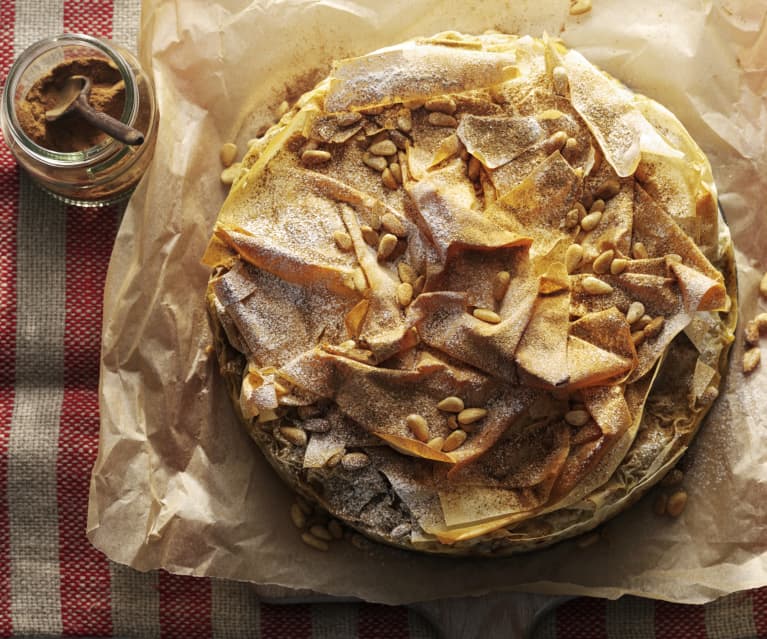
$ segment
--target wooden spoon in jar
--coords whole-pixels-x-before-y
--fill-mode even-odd
[[[93,126],[114,138],[128,145],[141,145],[144,140],[144,135],[136,129],[127,125],[103,112],[95,110],[88,101],[92,84],[90,78],[80,75],[74,75],[68,78],[55,107],[45,112],[46,121],[55,121],[65,115],[75,113]]]

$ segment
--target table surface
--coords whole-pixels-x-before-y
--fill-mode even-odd
[[[311,601],[284,591],[216,580],[177,576],[162,572],[140,573],[112,562],[91,546],[85,536],[89,478],[98,447],[98,383],[102,293],[109,258],[123,207],[89,210],[58,203],[37,189],[19,169],[4,144],[0,147],[0,636],[211,637],[363,638],[500,637],[518,636],[546,604],[552,610],[537,617],[533,635],[540,638],[659,637],[742,639],[767,636],[767,588],[737,593],[706,606],[682,606],[629,597],[613,602],[594,599],[575,599],[565,602],[525,595],[500,595],[481,599],[431,603],[408,608],[329,600]],[[0,0],[0,76],[3,80],[11,63],[24,48],[39,38],[63,32],[82,32],[109,37],[135,51],[140,9],[137,0]]]

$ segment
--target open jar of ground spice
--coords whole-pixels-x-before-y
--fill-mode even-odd
[[[58,199],[82,206],[102,206],[119,200],[130,194],[148,165],[154,150],[158,117],[154,92],[151,80],[132,53],[109,41],[81,34],[65,34],[41,40],[25,50],[11,66],[2,99],[2,129],[5,140],[19,163],[41,187]],[[88,78],[90,89],[87,102],[98,112],[103,112],[143,134],[143,143],[128,145],[113,138],[83,119],[76,111],[52,120],[46,117],[60,101],[69,80],[74,76]]]

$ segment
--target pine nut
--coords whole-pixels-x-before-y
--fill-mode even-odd
[[[618,275],[624,272],[628,266],[628,260],[624,258],[615,258],[610,265],[610,273],[614,275]]]
[[[377,171],[382,172],[387,168],[388,164],[386,158],[379,156],[375,156],[367,152],[365,152],[362,159],[364,164],[369,167]]]
[[[546,153],[550,154],[563,148],[567,141],[568,136],[566,132],[562,131],[557,131],[549,136],[543,144],[543,148]]]
[[[762,296],[766,299],[767,299],[767,273],[765,273],[761,279],[759,286],[759,291]]]
[[[458,123],[457,119],[451,115],[437,111],[429,113],[427,119],[428,123],[434,126],[449,127],[456,127]]]
[[[431,439],[426,444],[428,447],[438,451],[441,451],[445,441],[443,437],[439,436]]]
[[[609,284],[598,278],[587,276],[582,281],[582,288],[588,293],[594,295],[605,295],[613,292],[613,287]]]
[[[408,306],[412,302],[413,296],[413,288],[411,284],[407,283],[400,283],[396,290],[396,294],[397,300],[400,306],[404,308]]]
[[[372,144],[368,149],[368,152],[375,156],[388,156],[396,154],[397,150],[396,145],[391,140],[387,139]]]
[[[351,111],[353,112],[348,112],[339,114],[336,119],[338,125],[344,128],[350,127],[357,123],[362,119],[362,113]]]
[[[477,308],[472,313],[474,317],[485,322],[492,324],[498,324],[502,321],[500,316],[495,312],[489,309]]]
[[[748,321],[744,330],[744,339],[746,344],[750,346],[758,345],[759,339],[759,328],[755,319]]]
[[[643,331],[645,335],[648,339],[656,337],[660,334],[665,322],[664,316],[658,316],[651,321],[648,325],[644,327]]]
[[[595,199],[590,208],[589,209],[589,213],[600,212],[604,212],[605,208],[605,204],[604,200],[600,199]]]
[[[605,200],[611,199],[620,192],[620,182],[616,179],[608,179],[601,184],[595,191],[595,197]]]
[[[290,512],[291,519],[295,526],[299,529],[303,529],[306,525],[306,516],[299,505],[295,503],[291,505]]]
[[[454,114],[457,108],[457,106],[454,100],[448,96],[442,96],[430,99],[425,102],[424,107],[427,111],[435,112],[439,112],[450,115]]]
[[[412,129],[412,112],[408,109],[397,116],[396,122],[397,128],[401,131],[405,133],[409,133]]]
[[[307,532],[304,532],[301,537],[302,541],[307,545],[317,550],[325,552],[329,549],[328,543],[320,539]]]
[[[305,430],[291,426],[284,426],[279,428],[280,434],[290,443],[300,447],[306,446],[307,442],[307,436]]]
[[[301,160],[304,165],[311,166],[318,165],[329,162],[332,156],[331,156],[330,152],[316,149],[308,149],[301,154]]]
[[[401,220],[391,213],[386,213],[380,218],[381,224],[384,230],[400,238],[406,236],[406,230]]]
[[[385,187],[391,190],[396,190],[399,186],[391,171],[389,167],[384,169],[382,176],[382,181]]]
[[[581,15],[589,12],[592,8],[592,0],[571,0],[570,8],[569,13],[574,16]]]
[[[652,321],[652,317],[647,314],[645,314],[637,321],[636,326],[639,329],[643,329]]]
[[[688,498],[688,494],[683,490],[679,490],[669,496],[666,507],[666,513],[672,517],[677,517],[681,515],[685,508]]]
[[[397,245],[397,236],[386,232],[380,239],[377,251],[378,259],[381,260],[387,259],[394,251]]]
[[[367,466],[370,462],[368,455],[362,452],[353,452],[349,453],[346,453],[341,460],[342,467],[347,470],[358,470]]]
[[[345,453],[341,452],[337,452],[327,459],[325,463],[325,468],[333,468],[337,466],[341,462],[343,457]]]
[[[645,313],[645,307],[643,303],[639,301],[633,301],[630,305],[627,311],[626,316],[627,321],[631,326],[638,321]]]
[[[760,364],[761,358],[761,354],[759,346],[755,346],[750,348],[744,352],[743,359],[743,370],[745,374],[751,374]]]
[[[343,231],[334,231],[333,236],[334,240],[337,246],[341,251],[348,252],[353,248],[353,244],[351,236],[347,233]]]
[[[363,239],[369,246],[377,247],[379,242],[379,234],[371,227],[367,225],[361,225],[360,229]]]
[[[595,273],[602,274],[606,274],[609,270],[614,257],[614,249],[608,249],[599,255],[593,262],[592,267]]]
[[[442,449],[445,452],[450,452],[461,446],[467,438],[467,433],[460,429],[452,431],[445,440]]]
[[[647,250],[645,246],[642,242],[635,242],[632,248],[632,256],[636,259],[648,259],[649,255]]]
[[[240,169],[242,168],[240,163],[236,163],[228,167],[223,170],[220,175],[220,181],[225,185],[229,185],[233,184],[235,180],[239,177],[240,173]]]
[[[565,221],[565,227],[569,229],[575,228],[580,222],[580,217],[579,212],[577,208],[573,208],[566,214]]]
[[[576,271],[581,264],[584,252],[583,247],[579,244],[571,244],[567,249],[565,255],[565,265],[568,273],[572,273]]]
[[[495,276],[493,280],[492,289],[493,298],[497,301],[502,301],[509,287],[511,277],[509,271],[499,271]]]
[[[465,409],[464,402],[460,397],[454,396],[448,396],[439,402],[437,406],[440,410],[451,413],[459,413]]]
[[[237,146],[232,143],[226,143],[221,146],[219,152],[219,156],[221,164],[225,167],[231,166],[234,162],[237,156]]]
[[[333,537],[325,526],[316,524],[310,527],[309,532],[315,537],[324,541],[332,541]]]
[[[580,223],[581,227],[584,231],[589,232],[595,229],[598,225],[603,215],[601,211],[596,211],[588,214],[582,219]]]
[[[582,426],[586,424],[590,419],[590,414],[585,410],[579,409],[571,410],[565,413],[565,417],[564,418],[567,423],[573,426]]]
[[[405,262],[399,262],[397,266],[398,274],[401,282],[406,283],[413,284],[416,278],[415,272],[410,265]]]
[[[422,442],[427,442],[429,439],[429,431],[427,422],[420,414],[411,414],[406,417],[406,424],[415,437]]]
[[[486,416],[488,411],[482,408],[466,408],[458,414],[457,418],[458,424],[465,425],[472,424],[482,419]]]
[[[639,347],[645,342],[646,336],[643,330],[638,330],[631,333],[631,338],[635,348]]]
[[[403,179],[401,167],[399,163],[394,162],[389,165],[389,169],[396,183],[400,186],[403,182]]]

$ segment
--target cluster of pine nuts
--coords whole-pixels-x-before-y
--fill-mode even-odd
[[[746,345],[746,349],[743,355],[742,367],[745,374],[750,374],[758,368],[761,362],[760,335],[767,335],[767,313],[763,312],[752,319],[748,321],[744,330],[744,340]],[[760,294],[764,300],[767,300],[767,273],[765,273],[761,279],[759,287]]]

